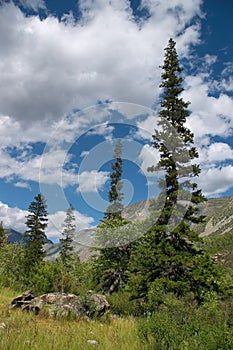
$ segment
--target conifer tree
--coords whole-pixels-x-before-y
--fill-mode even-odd
[[[59,254],[62,262],[67,269],[70,266],[71,258],[73,250],[74,249],[72,244],[73,242],[73,237],[75,233],[76,227],[75,223],[74,225],[75,220],[74,209],[72,205],[71,204],[67,210],[66,215],[66,217],[64,223],[64,228],[62,233],[63,237],[63,238],[60,239],[61,249]]]
[[[188,107],[191,102],[185,102],[180,95],[184,90],[182,85],[183,81],[181,74],[183,69],[180,66],[174,40],[170,38],[168,46],[165,50],[166,52],[164,61],[162,77],[162,82],[160,86],[163,90],[161,105],[161,110],[159,114],[158,126],[162,129],[154,131],[153,138],[153,146],[160,151],[160,160],[158,164],[147,169],[153,171],[161,169],[165,171],[165,181],[161,181],[160,184],[165,200],[164,208],[158,222],[161,225],[168,225],[172,215],[173,223],[173,228],[179,222],[180,216],[184,215],[184,220],[196,223],[203,221],[203,216],[196,215],[198,211],[197,204],[205,200],[201,191],[197,188],[197,184],[191,180],[200,174],[200,168],[198,164],[193,164],[193,160],[198,157],[198,153],[196,149],[193,145],[194,141],[194,134],[184,125],[189,114]],[[190,202],[189,207],[184,210],[178,201],[178,193],[182,191]]]
[[[213,290],[217,292],[219,286],[217,282],[218,272],[212,260],[197,244],[200,240],[196,232],[190,228],[190,223],[197,223],[203,220],[203,216],[199,216],[197,204],[205,200],[193,179],[200,173],[200,168],[192,161],[199,156],[193,144],[194,135],[185,125],[186,119],[189,114],[188,108],[189,102],[185,102],[180,95],[183,90],[182,68],[180,67],[174,40],[170,38],[166,51],[164,60],[161,86],[163,90],[158,123],[159,127],[152,136],[154,148],[158,149],[160,154],[160,162],[148,169],[152,171],[163,170],[165,174],[165,180],[160,182],[162,194],[166,199],[158,221],[138,242],[137,247],[131,257],[131,278],[130,283],[135,297],[148,299],[152,292],[163,295],[170,292],[179,296],[189,292],[194,293],[196,299],[201,301],[203,292]],[[181,192],[184,200],[179,201]],[[185,201],[186,207],[181,204]]]
[[[131,243],[127,243],[122,245],[118,243],[123,241],[123,236],[126,232],[120,229],[129,222],[122,217],[123,203],[122,205],[123,193],[121,192],[123,185],[121,180],[122,174],[122,160],[121,156],[122,152],[122,147],[121,140],[118,140],[115,146],[113,158],[112,171],[110,178],[109,202],[110,204],[105,213],[104,217],[97,230],[96,237],[96,245],[101,248],[98,249],[100,253],[97,260],[95,268],[95,279],[100,289],[106,291],[111,294],[123,286],[126,280],[125,272],[127,268],[131,250]]]
[[[105,214],[105,218],[108,219],[121,218],[121,213],[123,208],[122,201],[123,197],[123,193],[121,192],[123,185],[122,180],[121,182],[122,172],[122,157],[121,159],[122,151],[122,144],[120,139],[119,138],[115,146],[114,153],[113,157],[115,160],[111,167],[112,168],[112,172],[110,176],[111,179],[110,184],[110,190],[108,195],[110,204]]]
[[[33,266],[37,263],[43,260],[45,253],[43,249],[44,242],[46,238],[45,230],[47,226],[47,209],[46,201],[43,195],[39,193],[30,204],[28,209],[29,213],[26,217],[26,223],[27,229],[24,235],[27,239],[26,260],[26,264],[28,264],[28,267]]]

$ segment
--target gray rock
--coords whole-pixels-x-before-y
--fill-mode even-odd
[[[98,294],[90,294],[84,297],[81,297],[73,294],[59,293],[50,293],[35,297],[31,291],[27,291],[13,299],[9,305],[9,308],[19,308],[22,310],[31,311],[37,314],[44,308],[48,308],[50,316],[57,317],[63,317],[72,314],[78,317],[86,318],[87,317],[101,317],[109,310],[110,306],[105,296]]]

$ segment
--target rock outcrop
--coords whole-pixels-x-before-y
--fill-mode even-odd
[[[100,294],[90,293],[86,297],[81,297],[73,294],[59,293],[50,293],[35,297],[33,293],[29,290],[14,298],[8,306],[12,309],[17,308],[27,311],[31,311],[37,314],[44,308],[48,310],[50,315],[56,317],[64,317],[72,314],[78,317],[85,318],[101,317],[109,310],[110,306],[105,296]]]

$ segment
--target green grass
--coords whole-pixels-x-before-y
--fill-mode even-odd
[[[7,327],[0,329],[0,349],[8,350],[21,350],[25,349],[42,350],[83,350],[87,349],[120,350],[137,350],[144,348],[138,337],[136,321],[132,318],[120,319],[116,320],[112,319],[107,322],[95,321],[59,320],[54,319],[41,315],[36,316],[31,313],[27,313],[17,310],[8,310],[7,303],[18,294],[8,289],[0,289],[0,324],[3,323]],[[97,345],[88,343],[88,340],[95,340]]]
[[[57,319],[50,318],[46,312],[41,312],[37,317],[32,313],[9,309],[7,305],[18,293],[6,288],[0,290],[0,349],[5,350],[76,350],[96,349],[107,350],[196,350],[233,350],[233,316],[232,301],[224,302],[218,302],[213,299],[199,308],[194,305],[190,304],[190,308],[181,300],[168,297],[166,303],[158,308],[158,310],[146,318],[137,318],[129,317],[113,319],[112,317],[96,321]],[[96,341],[93,345],[87,341]]]

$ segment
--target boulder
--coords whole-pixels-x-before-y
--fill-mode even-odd
[[[37,314],[44,308],[48,309],[51,316],[60,317],[66,316],[72,314],[78,317],[101,317],[109,310],[110,306],[105,296],[98,294],[90,294],[84,297],[81,297],[74,294],[60,293],[50,293],[35,297],[31,291],[27,291],[13,299],[9,305],[9,308],[20,308],[21,310],[32,311]]]
[[[93,304],[94,302],[94,308],[97,316],[100,317],[104,315],[110,308],[110,305],[107,300],[105,296],[100,294],[94,294],[90,295],[89,299]]]
[[[8,308],[19,308],[23,309],[26,305],[30,304],[30,303],[35,297],[31,290],[29,290],[22,293],[22,294],[14,298],[8,306],[10,307]]]

